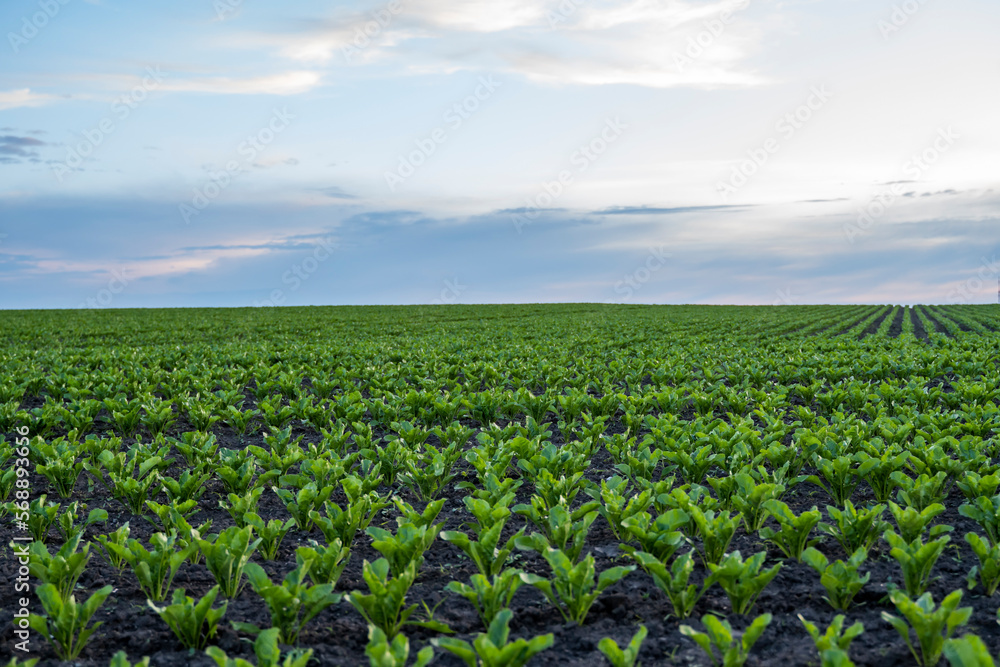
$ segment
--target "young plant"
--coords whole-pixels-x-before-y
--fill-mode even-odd
[[[908,459],[909,453],[901,450],[899,446],[886,447],[879,437],[868,443],[863,444],[865,451],[858,452],[856,456],[860,464],[857,470],[857,474],[865,479],[873,491],[876,502],[881,503],[888,501],[890,494],[897,484],[890,477],[893,472],[900,470]]]
[[[859,548],[851,555],[847,561],[838,560],[831,564],[825,555],[810,546],[802,553],[802,561],[817,571],[821,577],[820,583],[827,591],[826,599],[834,609],[845,611],[849,608],[855,596],[868,581],[871,575],[867,572],[862,578],[858,573],[858,569],[867,561],[867,551],[863,548]]]
[[[309,513],[316,510],[326,502],[334,490],[334,486],[327,486],[319,489],[314,482],[309,482],[295,493],[287,489],[272,487],[272,489],[281,500],[294,521],[297,528],[308,532],[312,530],[313,523]]]
[[[206,483],[211,479],[211,473],[203,472],[203,468],[199,466],[193,470],[185,469],[177,480],[167,476],[161,476],[164,491],[169,501],[177,503],[199,499],[207,489]]]
[[[713,510],[703,512],[696,506],[691,506],[687,510],[696,526],[702,542],[702,554],[705,564],[717,564],[721,562],[742,519],[741,513],[732,517],[728,511],[717,513]]]
[[[973,566],[967,578],[969,590],[974,589],[977,573],[979,573],[987,595],[992,596],[1000,583],[1000,546],[991,546],[977,534],[973,532],[968,532],[965,538],[980,562],[980,566]]]
[[[489,578],[479,572],[470,576],[470,585],[455,581],[450,582],[444,590],[460,595],[469,601],[475,608],[485,627],[489,627],[495,617],[501,610],[509,607],[514,595],[522,583],[520,570],[509,568]]]
[[[300,567],[309,561],[308,575],[314,584],[328,584],[336,586],[344,569],[349,562],[351,550],[350,546],[342,546],[338,538],[325,547],[314,542],[312,547],[300,547],[296,549],[296,562]]]
[[[993,497],[997,492],[998,487],[1000,487],[1000,476],[996,473],[982,476],[975,472],[969,471],[960,479],[956,479],[956,485],[967,500],[974,501],[978,498],[984,496],[988,498]]]
[[[440,535],[442,539],[455,545],[472,560],[481,574],[488,577],[498,574],[503,570],[517,539],[523,535],[525,528],[521,529],[501,544],[500,539],[501,533],[511,514],[508,505],[514,497],[514,493],[508,493],[493,505],[472,496],[466,496],[464,500],[465,506],[477,521],[467,524],[474,532],[478,539],[474,541],[465,533],[454,531],[443,531]]]
[[[934,518],[945,511],[945,507],[937,503],[930,505],[919,511],[912,507],[902,508],[890,500],[889,506],[903,541],[910,542],[921,537]],[[951,526],[938,525],[931,528],[929,537],[933,538],[943,533],[954,530]]]
[[[458,474],[455,468],[455,463],[461,458],[463,451],[456,445],[439,449],[424,442],[420,451],[407,458],[404,464],[405,471],[399,475],[399,481],[404,485],[412,489],[420,500],[429,501],[435,499],[454,478]]]
[[[5,667],[35,667],[40,659],[37,658],[27,659],[22,662],[16,657],[12,657],[6,664]],[[110,666],[115,667],[115,665]]]
[[[65,543],[76,536],[82,536],[89,526],[99,523],[103,524],[108,520],[108,514],[106,510],[98,508],[91,510],[82,524],[77,524],[78,512],[86,511],[87,505],[75,501],[67,506],[65,510],[58,518],[57,527]]]
[[[690,616],[695,605],[707,589],[707,584],[700,589],[694,584],[689,584],[690,578],[694,568],[693,552],[689,552],[675,559],[668,571],[665,561],[661,560],[646,552],[635,552],[632,556],[647,573],[653,578],[654,582],[668,597],[672,604],[675,616],[682,619]]]
[[[763,506],[765,511],[772,516],[779,525],[779,530],[776,531],[768,527],[762,527],[759,531],[760,537],[778,547],[788,557],[802,561],[802,553],[806,548],[815,544],[818,540],[809,541],[809,534],[821,520],[821,514],[815,507],[797,516],[793,513],[785,503],[779,500],[773,499],[765,502]]]
[[[764,614],[757,617],[747,628],[739,639],[735,638],[730,624],[726,620],[721,620],[710,614],[702,616],[702,623],[706,631],[705,633],[697,632],[689,625],[681,625],[679,629],[681,634],[693,640],[711,659],[713,666],[720,667],[742,667],[748,658],[750,650],[766,629],[772,619],[771,614]],[[715,653],[716,649],[720,655],[717,660]]]
[[[901,471],[892,472],[890,477],[898,487],[897,496],[903,505],[914,508],[919,512],[936,503],[942,503],[947,496],[946,486],[948,479],[947,475],[944,471],[940,471],[932,477],[923,472],[916,478],[910,478]]]
[[[548,508],[536,496],[532,496],[532,505],[516,505],[513,512],[522,514],[540,528],[542,532],[519,537],[514,542],[519,549],[534,550],[542,553],[550,546],[565,551],[573,561],[577,560],[582,552],[585,540],[591,526],[598,516],[591,503],[587,503],[572,511],[560,503]]]
[[[856,458],[849,456],[839,456],[831,459],[822,457],[818,454],[813,454],[813,461],[826,483],[816,475],[810,475],[805,479],[826,491],[837,505],[842,505],[849,500],[861,480],[859,468],[853,467]]]
[[[860,548],[869,549],[889,525],[881,519],[885,509],[885,505],[879,504],[869,508],[859,510],[847,499],[842,510],[832,506],[827,506],[827,513],[836,524],[819,523],[818,527],[820,531],[834,537],[840,544],[846,553],[853,553]]]
[[[920,595],[925,591],[931,580],[931,571],[950,539],[947,535],[925,544],[920,536],[908,543],[892,530],[887,530],[883,536],[890,546],[890,555],[899,563],[902,570],[905,588],[908,594],[914,597]]]
[[[638,630],[635,634],[626,648],[623,651],[614,640],[608,637],[602,638],[598,644],[599,649],[613,667],[636,667],[639,653],[643,642],[648,633],[647,629],[644,625],[640,625]]]
[[[366,530],[367,534],[373,538],[372,546],[381,553],[389,563],[391,571],[395,573],[403,572],[412,564],[417,571],[423,563],[423,555],[435,540],[440,529],[440,524],[432,526],[417,526],[411,523],[404,523],[399,526],[395,535],[391,532],[382,528],[371,526]]]
[[[43,494],[37,498],[32,500],[28,507],[27,520],[28,530],[34,541],[45,543],[49,530],[57,518],[61,504],[47,501],[47,494]]]
[[[242,586],[242,575],[254,551],[261,542],[261,538],[252,541],[252,527],[239,528],[234,526],[226,529],[215,538],[214,543],[204,539],[197,539],[197,547],[205,557],[207,567],[219,585],[224,596],[230,599],[236,598]]]
[[[780,497],[786,489],[782,484],[766,483],[757,484],[753,477],[745,472],[740,472],[734,475],[737,485],[736,490],[732,497],[732,504],[742,515],[748,532],[758,531],[768,515],[766,507],[767,503]]]
[[[978,497],[971,503],[962,504],[959,508],[960,514],[977,522],[985,531],[991,546],[1000,545],[1000,494],[992,497]]]
[[[146,507],[152,512],[154,519],[144,515],[144,518],[155,526],[164,530],[169,530],[171,523],[171,513],[172,511],[182,518],[199,511],[198,503],[194,500],[167,504],[162,504],[152,501],[146,501]]]
[[[99,535],[94,539],[101,544],[106,558],[111,566],[120,574],[128,564],[121,554],[121,550],[124,549],[130,533],[130,526],[127,521],[114,531],[106,535]],[[115,544],[119,550],[113,549],[108,545]]]
[[[254,482],[254,478],[257,468],[256,461],[247,449],[231,454],[232,450],[224,449],[219,451],[219,463],[214,465],[214,473],[219,479],[228,493],[237,495],[244,494],[250,489]],[[276,470],[272,473],[266,473],[271,479],[279,474]],[[261,475],[256,486],[263,486],[261,479],[266,475]]]
[[[653,502],[653,493],[651,489],[644,490],[639,493],[632,493],[629,480],[617,475],[601,481],[601,486],[586,489],[587,494],[596,500],[601,501],[601,505],[597,508],[598,513],[606,520],[616,539],[621,540],[626,533],[623,522],[640,515],[648,516],[646,511]]]
[[[86,645],[93,634],[103,623],[99,622],[89,625],[91,620],[98,609],[112,592],[112,586],[108,585],[96,591],[82,604],[77,604],[73,594],[66,601],[62,598],[58,589],[52,584],[46,583],[36,587],[36,593],[42,604],[45,614],[41,616],[32,614],[29,618],[30,627],[51,643],[60,659],[65,660],[75,660]]]
[[[306,667],[313,655],[313,649],[306,650],[296,649],[291,651],[282,659],[281,651],[279,645],[279,630],[275,628],[269,628],[260,632],[254,643],[254,652],[257,658],[256,667]],[[211,646],[206,649],[205,653],[214,660],[218,667],[255,667],[251,662],[238,658],[229,658],[223,650],[216,646]]]
[[[537,636],[530,640],[520,639],[509,641],[509,624],[513,613],[508,609],[504,609],[495,616],[486,633],[480,633],[472,643],[452,638],[436,638],[431,640],[434,645],[456,655],[469,667],[523,667],[535,655],[551,647],[553,643],[553,634]]]
[[[352,545],[356,531],[366,529],[378,512],[389,504],[386,500],[373,491],[365,491],[365,483],[359,478],[353,475],[349,475],[340,481],[347,500],[345,508],[328,501],[325,505],[327,516],[323,516],[315,511],[310,512],[309,517],[322,531],[329,544],[335,539],[340,539],[344,545]]]
[[[177,534],[171,532],[169,536],[163,533],[154,533],[150,538],[151,551],[147,549],[137,540],[129,538],[123,546],[110,541],[102,542],[104,546],[130,565],[136,576],[140,586],[147,598],[157,602],[164,600],[179,567],[195,548],[194,544],[176,551]]]
[[[969,633],[957,639],[949,639],[944,642],[943,653],[952,667],[995,667],[995,662],[983,640],[976,635]]]
[[[411,624],[441,632],[451,632],[450,628],[440,622],[430,619],[423,621],[409,620],[419,606],[415,604],[407,607],[405,603],[406,595],[417,576],[417,570],[413,564],[393,577],[389,577],[389,563],[384,557],[372,562],[364,561],[362,575],[369,589],[370,594],[363,594],[357,590],[347,595],[347,599],[363,617],[368,624],[379,628],[387,637],[395,638],[404,625]]]
[[[596,578],[595,561],[592,555],[588,555],[576,565],[563,550],[549,547],[542,554],[554,573],[551,580],[533,574],[521,572],[519,575],[524,583],[532,586],[541,591],[553,606],[557,608],[567,622],[572,621],[582,625],[592,605],[603,591],[635,570],[635,566],[610,568],[604,571]]]
[[[84,544],[82,550],[77,551],[82,536],[78,534],[66,541],[54,555],[50,553],[44,544],[40,542],[32,542],[29,546],[30,559],[29,570],[30,575],[43,583],[54,585],[63,601],[68,601],[90,558],[90,544]]]
[[[659,515],[655,520],[646,512],[624,519],[622,526],[629,536],[640,544],[638,550],[631,546],[623,544],[619,547],[626,553],[632,555],[637,551],[645,552],[664,563],[670,560],[675,552],[688,541],[678,529],[688,524],[691,517],[681,509],[671,509]]]
[[[218,444],[213,433],[205,431],[189,431],[182,434],[181,439],[168,438],[168,440],[184,457],[190,467],[195,468],[205,463],[209,463],[213,460],[218,449]]]
[[[390,643],[382,629],[369,625],[369,640],[365,650],[371,667],[406,667],[409,659],[410,647],[408,638],[401,633],[396,635]],[[425,667],[434,657],[433,647],[427,646],[417,654],[417,658],[411,667]]]
[[[741,615],[747,614],[763,590],[778,573],[782,566],[781,562],[762,572],[760,571],[766,557],[766,552],[762,551],[744,561],[738,550],[727,555],[720,564],[709,563],[708,567],[711,573],[706,582],[706,589],[714,583],[719,583],[729,598],[734,612]]]
[[[279,640],[284,644],[295,645],[299,635],[306,624],[322,611],[331,605],[340,602],[341,595],[332,593],[333,585],[328,583],[307,586],[305,579],[313,560],[306,560],[286,575],[281,584],[273,584],[263,569],[255,563],[248,563],[245,568],[248,580],[255,591],[265,602],[270,612],[272,626],[279,629]],[[256,629],[240,623],[240,629]]]
[[[248,431],[252,432],[257,429],[257,424],[253,421],[261,412],[256,409],[252,409],[244,411],[233,405],[228,405],[223,415],[223,422],[235,431],[240,438],[241,441]],[[252,430],[249,428],[253,426]]]
[[[959,608],[963,592],[956,590],[942,600],[940,607],[936,608],[930,593],[925,593],[915,601],[911,599],[899,589],[889,592],[890,599],[906,620],[882,611],[882,618],[891,624],[902,638],[921,667],[932,667],[938,663],[942,654],[945,641],[950,638],[956,628],[966,625],[972,613],[972,607]],[[920,649],[919,654],[911,639],[911,625]]]
[[[148,605],[166,622],[183,646],[193,649],[202,650],[217,633],[218,623],[226,612],[228,601],[223,603],[221,607],[215,609],[211,608],[219,592],[219,586],[214,586],[197,603],[193,598],[186,596],[184,589],[176,589],[173,593],[171,605],[160,608],[151,601],[147,601]]]
[[[242,495],[235,493],[229,493],[227,496],[229,503],[219,500],[219,506],[227,511],[233,519],[237,527],[242,528],[246,526],[246,516],[252,513],[256,513],[259,500],[263,492],[263,487],[257,487],[243,493]]]
[[[127,452],[114,453],[109,450],[102,451],[98,457],[99,467],[86,466],[88,472],[110,489],[112,496],[126,506],[132,514],[142,515],[145,508],[145,502],[158,494],[162,483],[158,470],[166,463],[159,454],[153,454],[138,444]],[[107,472],[107,482],[100,471],[101,467]]]
[[[151,435],[155,437],[162,434],[174,423],[175,419],[172,406],[173,400],[161,400],[150,395],[143,404],[144,415],[140,419],[140,423],[145,426]]]
[[[78,445],[60,437],[50,443],[45,443],[40,437],[34,447],[40,463],[36,467],[37,472],[47,478],[60,498],[67,498],[71,496],[77,480],[84,469],[85,461],[78,457]]]
[[[854,639],[865,631],[862,622],[856,622],[844,632],[843,626],[845,615],[837,615],[824,634],[820,634],[818,627],[799,614],[798,617],[812,638],[819,654],[821,667],[846,667],[852,664],[848,657],[849,646]]]
[[[258,514],[250,512],[244,515],[244,520],[247,525],[252,526],[260,538],[260,544],[261,556],[268,561],[275,559],[281,543],[289,531],[295,524],[294,520],[289,519],[284,522],[275,519],[265,522]]]

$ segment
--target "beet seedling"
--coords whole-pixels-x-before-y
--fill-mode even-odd
[[[644,625],[640,625],[638,630],[624,650],[620,648],[614,640],[608,637],[602,638],[598,644],[599,649],[613,667],[636,667],[639,653],[643,642],[648,633],[647,629]]]
[[[46,584],[52,584],[63,601],[68,601],[90,558],[90,544],[84,544],[82,549],[78,551],[81,535],[77,534],[66,541],[55,554],[51,554],[42,542],[32,542],[29,546],[30,559],[29,570],[31,576]]]
[[[914,596],[920,595],[925,591],[931,580],[931,570],[950,540],[949,536],[945,535],[925,544],[921,536],[908,542],[891,530],[887,530],[883,536],[890,546],[890,555],[899,563],[902,570],[905,588],[908,594]]]
[[[498,613],[491,623],[486,633],[480,633],[472,643],[452,638],[434,638],[431,643],[457,656],[469,667],[523,667],[535,655],[551,647],[553,643],[553,634],[548,634],[535,637],[530,640],[520,639],[509,642],[509,624],[513,613],[507,608]]]
[[[410,650],[409,639],[401,633],[396,635],[390,642],[384,632],[376,626],[369,625],[368,635],[369,639],[365,652],[369,659],[371,667],[407,667]],[[411,667],[425,667],[434,657],[433,647],[428,646],[420,651]]]
[[[690,516],[682,510],[672,509],[661,514],[654,520],[649,514],[644,512],[628,518],[623,521],[622,527],[640,545],[638,550],[627,544],[620,545],[622,551],[631,555],[638,551],[646,552],[666,564],[676,551],[688,541],[678,529],[688,524]]]
[[[461,596],[470,602],[476,609],[485,627],[489,627],[495,617],[501,610],[509,607],[514,595],[523,582],[520,577],[521,571],[513,568],[509,568],[491,577],[478,573],[471,575],[469,584],[452,581],[444,589]]]
[[[409,620],[418,608],[417,603],[406,607],[406,596],[417,575],[417,569],[414,563],[390,578],[389,562],[383,557],[373,562],[364,561],[362,575],[369,589],[369,595],[356,590],[347,595],[347,599],[363,617],[368,624],[379,628],[388,638],[395,638],[404,625],[410,624],[440,632],[452,632],[449,627],[432,619],[421,621]]]
[[[708,567],[711,573],[705,583],[706,589],[716,582],[721,586],[729,598],[734,612],[741,615],[747,614],[763,590],[778,573],[783,563],[778,563],[761,573],[761,568],[766,557],[766,552],[760,552],[743,561],[739,550],[727,555],[720,564],[708,563]]]
[[[351,546],[342,546],[340,540],[335,540],[326,547],[315,543],[310,547],[300,547],[296,549],[296,562],[300,567],[309,561],[308,574],[314,584],[329,584],[335,587],[350,558]]]
[[[837,615],[822,636],[816,625],[806,620],[800,613],[798,617],[812,638],[819,654],[821,667],[848,667],[853,664],[849,659],[848,654],[849,646],[855,638],[864,632],[864,625],[860,622],[856,622],[845,631],[843,627],[845,615]]]
[[[714,667],[741,667],[749,657],[750,650],[764,632],[772,619],[771,614],[763,614],[754,619],[738,640],[734,636],[732,628],[728,621],[721,620],[710,614],[706,614],[701,619],[706,633],[697,632],[689,625],[681,625],[679,629],[682,635],[689,637],[709,656]],[[719,659],[716,658],[715,650],[719,652]]]
[[[294,649],[282,658],[279,642],[279,631],[276,627],[260,631],[254,643],[254,652],[257,658],[256,667],[306,667],[313,655],[313,650]],[[229,658],[223,650],[216,646],[211,646],[206,649],[205,653],[215,661],[217,667],[255,667],[251,662],[238,658]]]
[[[239,528],[234,526],[226,529],[211,541],[204,539],[197,539],[197,547],[205,557],[207,567],[219,585],[224,596],[230,599],[235,598],[241,589],[244,569],[249,563],[251,556],[262,540],[258,538],[252,541],[252,530],[250,526]]]
[[[307,559],[286,575],[281,584],[273,584],[263,569],[255,563],[248,563],[245,568],[247,577],[254,590],[266,603],[270,613],[272,626],[279,630],[279,640],[283,643],[292,645],[296,644],[299,635],[306,624],[322,611],[331,605],[340,602],[342,595],[332,593],[333,585],[329,583],[308,585],[304,582],[313,560]],[[239,624],[238,629],[254,631],[252,627],[247,624]]]
[[[806,548],[815,544],[818,540],[809,541],[809,535],[821,519],[821,514],[815,507],[797,516],[792,512],[784,502],[776,499],[766,500],[762,508],[774,518],[780,529],[776,531],[766,526],[759,529],[760,537],[778,547],[787,557],[802,561],[802,553]]]
[[[868,581],[871,575],[867,572],[862,578],[858,573],[858,569],[867,561],[867,551],[862,547],[853,552],[846,562],[842,560],[837,560],[831,564],[825,555],[814,548],[810,547],[803,551],[801,560],[818,572],[821,577],[820,582],[827,592],[826,599],[834,609],[845,611],[849,608],[855,596]]]
[[[675,559],[668,571],[666,560],[662,560],[647,552],[637,551],[631,554],[641,568],[652,577],[657,587],[667,595],[672,604],[675,616],[682,619],[690,616],[696,603],[704,594],[709,586],[705,585],[700,588],[694,584],[689,584],[690,578],[694,568],[693,552],[689,552]]]
[[[514,497],[514,493],[509,493],[492,505],[483,500],[468,496],[463,499],[466,507],[476,520],[467,524],[474,532],[479,540],[474,541],[464,533],[456,531],[443,531],[440,538],[455,545],[474,562],[480,573],[487,577],[499,574],[504,568],[517,539],[524,534],[524,527],[508,538],[502,545],[500,541],[501,533],[511,514],[508,506]]]
[[[960,514],[977,522],[985,531],[991,545],[995,546],[1000,544],[1000,495],[990,497],[980,496],[971,503],[962,504],[959,508]]]
[[[96,591],[83,604],[78,604],[72,594],[65,601],[55,585],[45,582],[36,588],[36,593],[42,604],[45,614],[40,616],[32,614],[29,618],[30,627],[51,643],[61,660],[75,660],[86,645],[95,631],[101,626],[101,621],[87,627],[98,609],[112,592],[112,586],[108,585]]]
[[[925,593],[914,602],[904,593],[898,589],[890,592],[890,599],[906,620],[882,611],[882,618],[891,624],[902,638],[921,667],[932,667],[938,663],[942,654],[945,640],[950,638],[957,628],[966,625],[972,613],[972,607],[959,608],[962,596],[961,590],[954,591],[943,599],[940,606],[936,608],[930,593]],[[911,639],[911,626],[921,650],[917,651]]]
[[[147,601],[149,607],[159,615],[164,622],[169,626],[183,646],[200,651],[216,635],[219,622],[226,612],[229,601],[223,603],[221,607],[215,609],[211,608],[219,592],[219,587],[215,586],[198,601],[185,595],[185,589],[177,589],[173,592],[171,605],[159,608],[151,601]]]
[[[538,589],[561,614],[567,622],[572,621],[582,624],[595,600],[605,589],[623,579],[626,575],[635,570],[635,566],[610,568],[600,573],[595,582],[596,569],[594,557],[588,554],[582,561],[576,563],[562,550],[549,547],[542,554],[554,574],[551,580],[533,574],[521,572],[520,576],[523,582]]]
[[[283,522],[278,519],[272,519],[266,522],[256,513],[247,513],[244,518],[246,524],[253,527],[261,541],[260,546],[261,555],[266,561],[274,560],[281,543],[291,528],[295,525],[294,520],[290,519]]]
[[[601,482],[600,488],[589,488],[585,490],[593,499],[601,501],[601,505],[596,508],[598,512],[608,523],[616,539],[621,539],[625,531],[623,523],[631,518],[642,515],[648,516],[646,511],[653,502],[653,490],[647,489],[637,493],[631,493],[630,484],[626,479],[619,476],[613,476]]]
[[[827,513],[836,524],[819,523],[819,530],[833,537],[837,540],[847,553],[854,553],[858,548],[870,549],[881,534],[888,528],[888,524],[881,520],[886,505],[879,504],[870,508],[858,510],[849,500],[844,503],[844,510],[831,506],[827,506]]]
[[[970,590],[974,588],[977,573],[979,573],[987,595],[992,596],[1000,583],[1000,546],[992,545],[985,541],[975,533],[969,532],[964,536],[981,564],[972,568],[967,577],[968,586]]]

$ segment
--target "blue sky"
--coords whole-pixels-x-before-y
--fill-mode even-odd
[[[528,302],[707,303],[987,303],[996,300],[1000,145],[997,35],[1000,5],[989,0],[677,0],[416,0],[277,3],[260,0],[7,0],[0,10],[0,308],[36,308]]]

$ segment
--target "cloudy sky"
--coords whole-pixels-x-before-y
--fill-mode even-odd
[[[994,303],[1000,246],[1000,126],[999,4],[991,0],[418,0],[278,3],[274,0],[4,0],[0,10],[0,308],[30,308],[529,302],[708,303]]]

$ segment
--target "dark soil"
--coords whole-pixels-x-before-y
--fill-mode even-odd
[[[876,333],[883,322],[892,312],[892,307],[887,307],[874,321],[870,323],[862,333],[858,335],[858,339],[860,340],[870,335],[874,335]]]
[[[848,325],[841,329],[836,335],[842,335],[849,331],[858,325],[863,321],[869,317],[874,313],[876,309],[874,308],[867,311]]]
[[[825,332],[827,332],[832,329],[841,325],[842,324],[842,320],[838,318],[833,322],[818,329],[811,334],[814,336],[821,335]],[[853,326],[862,320],[866,316],[863,316],[855,321],[851,326]],[[847,329],[839,330],[839,334],[840,333]]]
[[[919,340],[926,340],[929,336],[921,320],[918,316],[916,310],[916,305],[910,309],[910,316],[914,331],[915,337]]]
[[[906,307],[900,307],[897,311],[888,331],[888,336],[894,338],[898,337],[901,334],[903,325],[904,317],[907,311]]]
[[[725,592],[716,585],[698,602],[692,618],[684,620],[668,617],[672,610],[668,599],[640,569],[599,597],[582,627],[566,623],[535,589],[523,586],[513,599],[513,637],[554,633],[555,646],[534,659],[531,665],[578,666],[606,664],[596,645],[606,635],[625,645],[641,622],[650,630],[640,655],[643,665],[708,665],[707,657],[678,631],[684,622],[700,629],[699,617],[708,612],[726,616],[738,631],[751,620],[733,615]],[[77,591],[78,601],[108,583],[116,589],[95,617],[104,624],[74,666],[105,667],[116,650],[125,650],[133,661],[148,655],[155,667],[207,666],[215,664],[203,654],[182,649],[164,622],[151,610],[130,569],[119,574],[109,565],[94,542],[91,560]],[[756,646],[747,665],[815,665],[816,651],[797,614],[825,628],[837,613],[825,601],[818,574],[806,565],[790,560],[741,528],[730,547],[746,556],[767,549],[768,566],[783,561],[782,570],[760,597],[750,616],[770,611],[775,618]],[[857,665],[888,667],[914,664],[911,655],[896,633],[879,615],[894,608],[886,599],[886,584],[901,581],[899,568],[881,541],[871,553],[867,565],[871,578],[848,613],[848,624],[860,619],[867,630],[851,646],[851,657]],[[428,550],[420,578],[407,599],[437,607],[436,618],[449,624],[461,638],[470,640],[483,629],[471,604],[442,590],[451,580],[466,581],[476,570],[457,548],[440,539]],[[346,601],[325,610],[306,627],[299,644],[314,649],[314,665],[365,666],[366,623]],[[962,497],[953,488],[939,522],[955,526],[952,543],[938,562],[930,589],[936,602],[955,589],[965,590],[965,576],[976,560],[961,535],[978,527],[957,513]],[[214,643],[233,657],[253,658],[250,643],[229,625],[230,620],[269,626],[269,616],[260,599],[248,585],[231,603]],[[155,529],[148,520],[133,515],[84,474],[76,485],[74,498],[109,511],[108,524],[89,528],[88,539],[130,521],[132,536],[145,542]],[[598,571],[628,563],[618,551],[618,541],[600,517],[589,532],[586,549],[596,557]],[[277,581],[295,566],[294,549],[322,536],[294,530],[288,534],[274,562],[263,562],[258,553],[253,557]],[[366,535],[359,535],[337,591],[365,590],[361,575],[362,563],[379,557]],[[234,524],[230,516],[217,505],[225,496],[220,481],[208,482],[196,522],[211,520],[213,533]],[[203,564],[196,566],[183,564],[173,584],[198,598],[216,584]],[[783,498],[796,513],[832,502],[820,488],[804,482],[788,491]],[[15,592],[16,562],[8,553],[0,562],[0,613],[9,618],[18,596]],[[459,530],[465,515],[460,493],[450,486],[442,515],[446,530]],[[993,618],[997,602],[981,595],[982,588],[965,593],[964,603],[975,608],[974,619]],[[537,553],[517,551],[512,565],[548,577],[548,566]],[[235,449],[264,442],[260,432],[241,440],[226,428],[214,428],[221,446]],[[611,457],[603,450],[595,456],[586,475],[596,483],[613,473]],[[274,493],[264,492],[258,512],[265,518],[287,518],[287,512]],[[56,660],[52,648],[33,635],[31,647],[41,667],[69,664]],[[1000,626],[989,624],[967,628],[983,637],[995,654],[1000,647]],[[405,630],[411,641],[411,655],[428,643],[433,633],[413,627]],[[818,547],[832,559],[847,557],[834,540],[828,538]],[[857,505],[873,503],[871,491],[863,482],[852,498]],[[44,477],[31,475],[33,495],[51,491]],[[309,425],[294,429],[308,443],[322,440]],[[434,665],[460,667],[461,661],[441,651]],[[0,635],[1,646],[13,646],[12,626],[5,623]],[[0,528],[0,543],[8,544],[14,535],[7,520]],[[175,463],[165,473],[177,477],[185,462],[175,451]],[[527,502],[532,490],[529,483],[518,489],[516,502]],[[507,535],[526,525],[516,514],[507,525]],[[375,522],[394,526],[395,510],[387,511]],[[461,460],[458,480],[472,476],[471,466]],[[191,429],[182,417],[170,432],[177,434]],[[405,501],[421,506],[407,489],[396,490]],[[49,534],[50,550],[61,543],[55,528]],[[624,432],[620,421],[609,423],[609,433]],[[557,426],[551,423],[554,444],[563,443]],[[699,563],[693,578],[701,582],[707,573]],[[31,611],[42,611],[33,596]],[[477,421],[465,420],[467,426],[478,427]],[[342,493],[331,500],[344,503]]]
[[[936,332],[951,338],[952,336],[945,326],[934,316],[926,306],[920,306],[925,317],[934,325]]]

